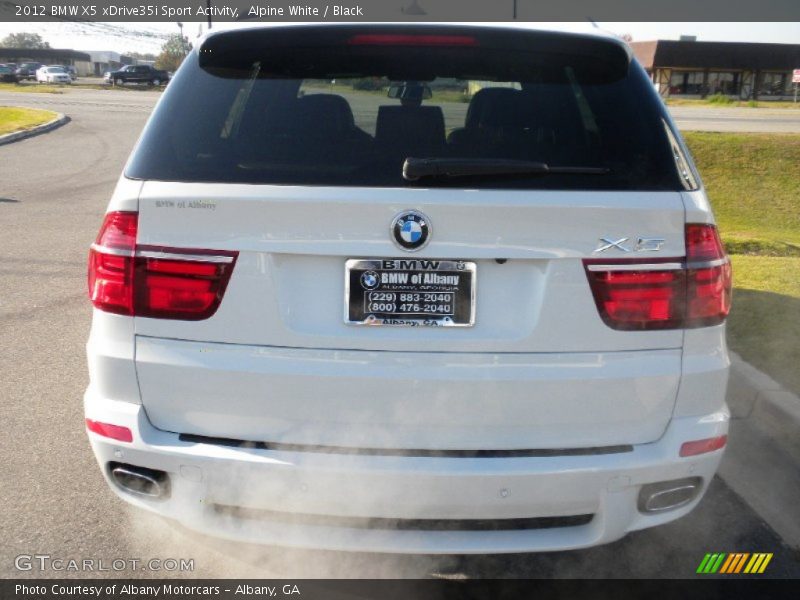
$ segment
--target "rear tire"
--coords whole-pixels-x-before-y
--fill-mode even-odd
[[[152,85],[157,87],[161,85],[161,80],[158,78],[154,78],[152,81]]]

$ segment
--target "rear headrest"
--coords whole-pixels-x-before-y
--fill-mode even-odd
[[[327,139],[350,134],[355,128],[353,113],[348,103],[343,97],[332,94],[311,94],[268,106],[265,111],[263,133],[270,134],[297,135],[305,137],[323,138]]]
[[[344,97],[333,94],[310,94],[298,98],[298,107],[301,118],[306,119],[313,124],[313,127],[321,126],[326,129],[338,132],[345,132],[355,127],[354,118],[351,107]]]
[[[522,103],[522,95],[520,91],[512,88],[485,88],[478,91],[470,101],[464,125],[469,128],[484,126],[502,126],[507,123],[512,123],[519,119]]]

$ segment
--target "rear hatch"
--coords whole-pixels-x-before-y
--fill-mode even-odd
[[[602,322],[588,282],[583,259],[619,258],[641,249],[660,258],[684,255],[684,208],[662,107],[641,70],[618,42],[575,36],[477,28],[303,27],[218,34],[187,58],[155,112],[127,169],[127,176],[145,180],[139,199],[138,244],[152,248],[237,253],[233,274],[217,311],[204,321],[136,317],[137,365],[143,402],[155,426],[180,433],[263,442],[371,448],[464,449],[563,448],[640,443],[658,439],[669,421],[680,375],[681,330],[619,331]],[[371,287],[371,276],[423,277],[433,275],[469,277],[468,289],[420,297],[416,288]],[[449,173],[404,180],[408,158],[427,158]],[[376,313],[379,327],[351,322]],[[403,247],[419,241],[421,223],[428,238],[420,249]],[[396,315],[407,298],[412,303],[408,319]],[[429,267],[451,261],[449,272]],[[347,266],[368,266],[348,276]]]

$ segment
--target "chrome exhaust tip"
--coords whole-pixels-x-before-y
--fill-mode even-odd
[[[118,487],[132,494],[153,499],[166,499],[169,495],[169,478],[166,472],[149,468],[117,463],[109,463],[109,470],[111,478]]]
[[[661,513],[679,508],[688,504],[697,497],[702,488],[702,477],[691,477],[683,479],[659,482],[645,485],[641,488],[638,498],[638,510],[646,514]]]

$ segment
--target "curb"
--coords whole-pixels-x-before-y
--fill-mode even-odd
[[[770,377],[743,360],[739,355],[731,352],[731,367],[727,398],[731,414],[729,442],[719,470],[720,477],[789,545],[800,549],[800,506],[797,500],[800,496],[800,398],[786,389]]]
[[[730,352],[731,368],[727,399],[733,420],[745,419],[750,421],[776,440],[800,462],[800,397],[789,391],[769,376],[745,361],[736,353]]]
[[[29,129],[7,134],[0,136],[0,146],[24,139],[45,133],[61,126],[69,122],[70,118],[62,113],[58,113],[55,119],[45,123]]]

